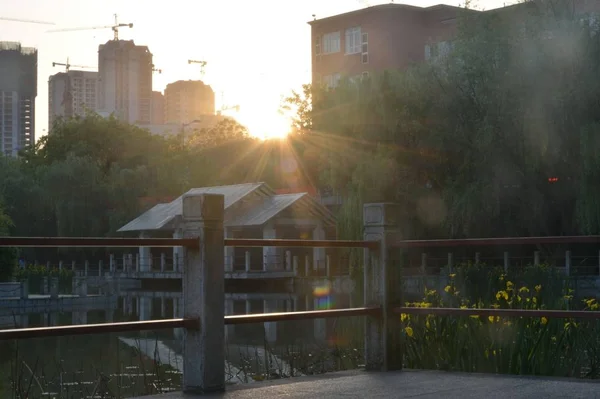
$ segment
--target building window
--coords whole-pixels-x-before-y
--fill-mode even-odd
[[[338,85],[340,80],[341,80],[341,74],[339,73],[335,73],[337,74],[327,75],[323,76],[323,83],[329,88],[334,88]]]
[[[345,36],[345,54],[354,54],[361,53],[362,44],[361,31],[361,27],[355,27],[346,29]]]
[[[321,39],[319,36],[315,38],[315,53],[316,55],[320,55],[321,53]]]
[[[334,32],[323,35],[323,53],[328,54],[335,53],[340,51],[340,31]]]
[[[367,64],[369,60],[368,51],[368,33],[362,33],[361,46],[362,62],[363,64]]]

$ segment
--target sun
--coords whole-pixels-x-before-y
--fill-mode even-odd
[[[250,114],[239,114],[239,122],[246,127],[251,135],[264,140],[273,139],[281,139],[286,137],[291,131],[291,120],[287,117],[276,112],[257,112]]]

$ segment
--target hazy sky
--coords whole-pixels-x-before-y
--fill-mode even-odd
[[[310,30],[307,24],[313,13],[319,18],[390,1],[324,0],[230,0],[226,1],[186,0],[0,0],[0,17],[27,19],[54,22],[56,26],[0,21],[0,41],[19,41],[25,46],[33,46],[39,48],[38,95],[36,103],[36,136],[44,135],[47,128],[47,106],[48,77],[64,68],[52,66],[52,62],[65,62],[68,56],[72,64],[96,67],[98,45],[111,39],[113,34],[110,29],[54,33],[45,33],[50,29],[112,25],[115,12],[122,23],[134,23],[133,29],[126,28],[120,29],[120,37],[149,47],[154,56],[154,66],[163,70],[162,74],[154,74],[153,90],[163,90],[166,84],[181,79],[199,79],[199,66],[186,63],[189,58],[208,61],[204,81],[212,86],[216,93],[217,109],[221,106],[221,91],[226,104],[242,106],[238,118],[254,129],[277,123],[277,113],[281,97],[310,79]],[[425,6],[441,3],[457,5],[465,0],[407,0],[402,3]],[[477,0],[480,8],[493,8],[516,2],[512,0]]]

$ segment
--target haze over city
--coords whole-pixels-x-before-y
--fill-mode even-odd
[[[36,101],[36,139],[46,134],[48,127],[48,76],[64,71],[64,67],[52,67],[53,62],[66,62],[68,56],[71,64],[98,67],[98,45],[112,39],[112,31],[108,29],[47,33],[48,30],[67,28],[112,25],[116,13],[121,23],[133,23],[135,27],[120,30],[119,37],[150,48],[155,66],[163,72],[153,76],[153,90],[162,91],[168,83],[183,79],[201,79],[213,87],[217,111],[223,105],[240,105],[240,113],[228,112],[248,127],[251,133],[266,137],[280,135],[288,126],[287,120],[278,113],[282,97],[310,81],[310,28],[308,24],[314,14],[319,18],[387,2],[377,1],[333,0],[325,2],[315,0],[274,2],[265,0],[249,1],[236,0],[225,2],[174,0],[167,5],[138,0],[97,2],[86,0],[58,0],[51,2],[40,0],[27,0],[20,2],[0,0],[1,17],[54,22],[56,26],[0,21],[0,41],[20,41],[23,46],[38,48],[38,93]],[[402,3],[424,6],[443,4],[460,5],[463,1],[411,0]],[[472,6],[488,9],[512,2],[498,0],[478,0]],[[188,65],[187,59],[207,60],[204,78],[200,77],[198,65]]]

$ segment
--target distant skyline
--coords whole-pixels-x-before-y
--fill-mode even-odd
[[[187,65],[188,58],[208,61],[203,81],[215,90],[217,110],[222,106],[221,91],[226,105],[241,105],[240,113],[230,113],[247,125],[252,133],[259,134],[268,127],[284,123],[277,114],[282,97],[310,81],[310,28],[308,24],[314,14],[321,18],[391,1],[325,0],[286,1],[258,0],[251,1],[231,0],[227,2],[200,0],[172,0],[168,2],[141,0],[106,0],[102,2],[87,0],[0,0],[0,17],[54,22],[56,26],[0,21],[0,41],[19,41],[24,46],[38,47],[38,94],[36,102],[36,139],[47,133],[48,119],[48,77],[64,70],[64,67],[52,67],[52,62],[65,62],[68,56],[71,64],[97,67],[98,46],[113,38],[111,29],[53,33],[45,33],[51,29],[112,25],[115,12],[122,23],[134,23],[134,28],[122,28],[119,33],[120,39],[133,40],[139,45],[147,45],[153,54],[156,68],[162,69],[162,74],[154,74],[153,90],[163,91],[167,84],[178,80],[201,79],[199,65]],[[394,2],[422,6],[440,4],[461,5],[465,1],[408,0]],[[478,8],[490,9],[518,2],[501,0],[479,0],[471,3]]]

